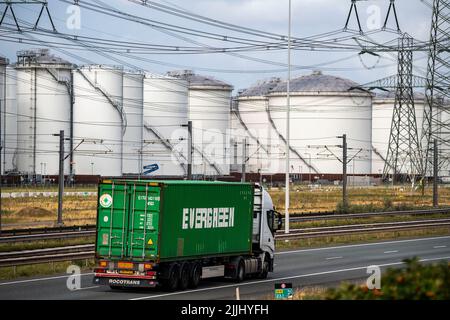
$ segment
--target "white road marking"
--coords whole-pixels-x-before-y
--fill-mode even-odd
[[[441,248],[445,248],[448,246],[444,245],[441,245],[437,246],[432,247],[435,249]]]
[[[101,287],[99,286],[92,286],[88,287],[83,287],[72,291],[74,291],[87,290]]]
[[[384,254],[396,253],[400,251],[397,250],[393,250],[389,251],[385,251]]]
[[[335,257],[331,257],[325,259],[327,260],[331,260],[340,259],[344,258],[342,256],[339,256]]]
[[[425,238],[417,239],[413,239],[403,240],[391,241],[372,243],[361,244],[349,245],[338,246],[318,248],[308,249],[295,250],[285,251],[275,253],[275,255],[292,254],[306,252],[320,251],[344,248],[362,247],[369,246],[383,245],[390,244],[403,243],[423,241],[434,240],[446,239],[450,239],[450,236],[444,236],[440,237]]]
[[[157,295],[132,298],[129,300],[143,300],[171,296],[200,292],[220,289],[254,285],[256,284],[273,282],[283,280],[295,279],[316,276],[336,273],[361,270],[366,270],[368,266],[359,266],[361,267],[348,268],[307,274],[276,278],[272,279],[262,280],[244,283],[225,285],[215,287],[205,288],[193,290],[183,291],[165,294],[161,294]],[[450,255],[445,257],[422,259],[418,261],[422,262],[426,262],[440,260],[450,260]],[[379,264],[378,267],[385,267],[397,265],[401,265],[406,264],[403,262],[392,262],[394,263]]]
[[[0,286],[10,285],[17,284],[32,282],[43,281],[51,280],[55,280],[60,279],[67,278],[72,275],[66,275],[62,276],[59,276],[43,278],[30,279],[26,280],[14,281],[2,283],[0,283]],[[82,274],[79,275],[81,276],[93,275],[95,273],[84,273]]]

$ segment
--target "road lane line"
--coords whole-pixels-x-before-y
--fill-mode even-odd
[[[396,250],[392,250],[388,251],[385,251],[384,254],[398,253],[400,251]]]
[[[284,251],[275,253],[275,255],[292,254],[306,252],[320,251],[344,248],[362,247],[367,246],[371,246],[391,244],[403,243],[423,241],[434,240],[446,239],[450,239],[450,236],[443,236],[441,237],[423,238],[392,241],[381,242],[373,243],[360,244],[350,245],[338,246],[319,248],[318,248],[295,250]]]
[[[435,249],[444,248],[448,247],[445,245],[438,245],[440,246],[436,246],[432,247]]]
[[[32,282],[43,281],[52,280],[56,280],[70,277],[71,275],[66,275],[62,276],[59,276],[43,278],[30,279],[26,280],[15,281],[0,283],[0,286],[3,286],[17,284]],[[82,273],[84,274],[80,274],[80,276],[85,276],[92,275],[95,273]]]
[[[339,257],[331,257],[325,259],[327,260],[331,260],[340,259],[344,258],[341,256],[337,256]]]
[[[89,287],[84,287],[77,289],[71,291],[74,291],[87,290],[97,288],[101,287],[99,286],[91,286]]]
[[[362,270],[366,270],[368,266],[359,266],[361,267],[348,268],[307,274],[276,278],[272,279],[262,280],[244,283],[225,285],[214,287],[205,288],[171,293],[148,296],[133,298],[128,300],[143,300],[179,295],[221,289],[245,286],[249,286],[257,284],[274,282],[276,281],[294,279],[316,276],[337,273],[353,271]],[[418,262],[427,262],[439,260],[450,260],[450,255],[445,257],[432,258],[422,259]],[[406,262],[395,262],[391,263],[379,264],[377,266],[381,267],[385,267],[397,265],[404,265]]]

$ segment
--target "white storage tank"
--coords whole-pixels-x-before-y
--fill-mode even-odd
[[[1,146],[3,147],[0,154],[1,168],[1,173],[3,174],[16,171],[16,165],[15,161],[17,145],[17,115],[16,92],[16,74],[14,68],[8,65],[8,61],[6,58],[0,57],[0,98],[1,110],[0,125],[1,129],[0,142]]]
[[[241,91],[238,96],[236,110],[234,109],[235,117],[240,118],[243,123],[244,130],[237,133],[237,140],[244,132],[249,143],[248,148],[249,159],[247,168],[248,172],[257,173],[270,173],[277,172],[277,168],[272,168],[271,165],[273,164],[272,157],[279,157],[280,151],[280,142],[278,137],[270,122],[267,111],[269,99],[267,95],[274,87],[278,85],[281,80],[280,78],[272,78],[267,80],[261,81],[249,88]]]
[[[186,175],[187,171],[187,143],[188,131],[186,126],[188,122],[188,88],[186,80],[171,77],[152,74],[146,74],[144,81],[144,94],[143,147],[142,151],[143,163],[143,167],[154,165],[158,166],[157,171],[145,173],[149,169],[142,169],[145,176],[173,176],[182,177]]]
[[[348,174],[371,174],[372,96],[365,92],[354,90],[348,91],[357,85],[354,81],[316,72],[311,74],[292,79],[291,84],[291,147],[306,161],[301,161],[291,153],[291,173],[306,173],[309,162],[318,172],[317,176],[326,175],[342,175],[342,164],[337,158],[341,158],[343,150],[337,146],[342,145],[342,139],[336,137],[346,134],[349,150],[348,155],[351,160],[348,166]],[[286,81],[274,88],[269,95],[269,111],[277,129],[282,136],[286,137]],[[283,155],[278,159],[280,172],[285,172],[285,156]]]
[[[387,93],[381,93],[377,94],[373,101],[372,116],[372,145],[373,149],[372,160],[372,173],[376,175],[382,175],[384,168],[387,155],[394,107],[395,105],[395,92],[391,92]],[[421,137],[423,125],[423,116],[425,101],[425,96],[420,93],[414,93],[414,101],[417,127],[419,140]]]
[[[59,138],[52,135],[59,134],[60,130],[64,130],[66,136],[70,137],[71,121],[71,76],[72,64],[49,53],[48,49],[38,49],[34,50],[21,51],[17,53],[17,62],[15,66],[17,77],[17,133],[19,138],[17,145],[17,168],[20,173],[27,174],[57,175],[59,166]],[[69,161],[67,160],[64,173],[69,174]],[[70,143],[66,141],[65,146],[66,150],[70,147]]]
[[[74,152],[74,167],[75,175],[122,176],[122,146],[123,136],[126,131],[127,119],[123,109],[123,71],[122,67],[99,65],[89,65],[80,67],[73,71],[74,91],[75,98],[73,115],[74,121],[74,145],[84,141]]]
[[[123,140],[123,156],[122,173],[125,175],[136,175],[142,172],[142,158],[143,136],[143,88],[144,74],[137,72],[125,71],[123,77],[123,107],[127,122],[127,126]]]
[[[193,173],[197,175],[217,176],[230,174],[230,133],[231,124],[230,119],[231,93],[234,87],[224,82],[220,81],[208,76],[198,75],[189,70],[168,72],[168,75],[174,77],[187,80],[189,88],[189,119],[193,124],[193,138],[196,151],[193,157]]]

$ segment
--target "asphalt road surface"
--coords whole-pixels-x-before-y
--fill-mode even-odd
[[[138,290],[134,289],[120,290],[113,290],[105,286],[96,286],[92,284],[93,273],[82,273],[81,278],[81,288],[73,291],[69,290],[66,284],[68,275],[21,279],[16,281],[0,282],[0,299],[130,299],[134,300],[149,299],[197,299],[201,300],[222,299],[235,299],[236,287],[239,287],[241,299],[255,299],[269,297],[273,294],[275,283],[284,282],[291,282],[295,288],[313,285],[329,286],[345,280],[362,280],[368,278],[367,267],[373,265],[379,266],[382,270],[389,267],[398,268],[403,266],[402,260],[416,256],[426,263],[437,262],[441,260],[450,261],[450,236],[427,238],[341,246],[280,252],[276,255],[275,272],[270,274],[268,279],[262,280],[248,280],[239,284],[221,279],[213,280],[204,280],[197,289],[170,293],[155,289]]]

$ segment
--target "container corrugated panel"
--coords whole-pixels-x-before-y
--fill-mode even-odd
[[[249,253],[251,249],[252,233],[253,188],[252,184],[238,183],[183,181],[130,181],[119,180],[100,183],[99,190],[97,256],[116,259],[168,261],[202,257]]]

